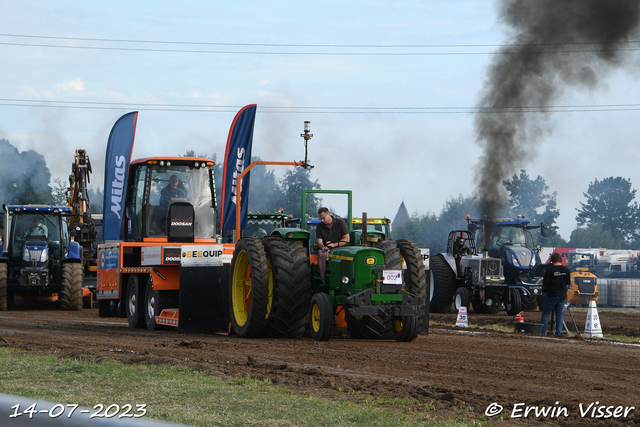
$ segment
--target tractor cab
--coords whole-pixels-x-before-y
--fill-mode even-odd
[[[216,209],[214,191],[213,161],[204,158],[186,157],[169,157],[165,158],[150,158],[133,161],[130,166],[129,174],[131,186],[125,214],[126,226],[126,241],[149,241],[192,242],[202,239],[216,239],[215,224]]]
[[[247,228],[242,231],[242,237],[251,236],[261,239],[272,234],[277,229],[292,227],[299,228],[300,219],[293,219],[291,215],[285,214],[283,208],[277,211],[264,213],[258,212],[255,213],[251,212],[247,215]]]
[[[69,236],[66,217],[61,214],[70,212],[70,208],[66,207],[38,206],[24,206],[12,205],[5,207],[5,228],[8,232],[6,243],[3,248],[5,255],[10,261],[9,278],[17,278],[23,286],[32,285],[44,286],[48,284],[51,275],[59,276],[62,262],[68,251]]]

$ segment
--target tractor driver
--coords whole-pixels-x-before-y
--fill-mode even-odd
[[[170,176],[169,184],[161,191],[160,202],[161,205],[169,205],[171,198],[186,198],[186,193],[183,189],[178,187],[179,183],[179,178],[175,175]]]
[[[325,207],[321,207],[318,212],[319,219],[323,221],[317,225],[316,230],[317,245],[320,248],[318,254],[318,264],[320,275],[324,279],[326,267],[326,262],[329,250],[341,246],[345,246],[350,242],[348,228],[344,220],[337,218],[330,214],[329,210]]]
[[[32,218],[32,226],[28,230],[25,237],[32,236],[43,236],[46,238],[48,235],[48,230],[47,226],[43,222],[43,218],[38,216]]]
[[[460,272],[460,265],[461,257],[467,255],[471,254],[471,249],[465,246],[465,240],[463,236],[458,236],[455,241],[453,248],[453,255],[455,259],[456,265],[458,272]]]
[[[455,243],[453,249],[453,255],[458,261],[458,258],[462,256],[469,255],[471,251],[470,248],[466,247],[465,245],[465,241],[464,237],[460,236],[456,238]]]

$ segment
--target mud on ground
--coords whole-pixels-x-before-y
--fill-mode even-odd
[[[436,419],[458,418],[484,419],[488,406],[495,402],[503,407],[503,421],[498,417],[486,418],[491,425],[633,425],[640,422],[640,356],[640,310],[629,312],[599,311],[604,333],[637,337],[636,344],[622,344],[605,340],[584,339],[576,334],[570,316],[565,316],[572,333],[572,337],[554,338],[491,330],[482,326],[499,325],[512,328],[512,318],[503,313],[494,316],[469,313],[469,324],[480,328],[456,328],[456,314],[432,314],[430,335],[421,335],[412,342],[354,340],[346,336],[333,336],[330,341],[319,343],[307,338],[296,340],[262,339],[240,339],[234,336],[189,334],[179,334],[175,329],[154,331],[129,328],[125,319],[99,318],[96,308],[75,312],[31,308],[0,312],[0,346],[16,348],[30,352],[96,361],[115,359],[132,364],[184,364],[220,377],[237,376],[266,379],[304,394],[333,399],[360,400],[367,396],[411,397],[416,400],[415,411],[424,411],[427,405]],[[608,406],[636,407],[623,419],[596,419],[580,415],[580,403],[583,408],[595,402]],[[569,417],[509,418],[516,403],[523,410],[514,414],[523,416],[525,407],[566,408]],[[579,332],[583,332],[587,312],[573,310]],[[539,322],[539,312],[525,312],[525,321]]]

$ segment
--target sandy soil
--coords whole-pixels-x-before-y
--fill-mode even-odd
[[[555,338],[480,329],[457,328],[455,314],[431,315],[432,326],[429,335],[422,335],[412,342],[354,340],[345,335],[335,335],[328,342],[318,343],[309,338],[297,340],[248,339],[219,335],[178,334],[176,330],[152,331],[128,328],[126,319],[99,318],[96,308],[75,312],[31,308],[0,312],[0,345],[35,352],[96,361],[114,359],[133,364],[185,364],[221,377],[230,375],[266,379],[305,394],[334,399],[358,400],[368,395],[377,396],[411,397],[424,404],[416,404],[415,411],[425,411],[426,403],[436,408],[430,413],[438,419],[454,417],[473,419],[481,418],[497,404],[503,407],[502,416],[487,418],[491,425],[609,425],[640,423],[640,386],[640,312],[624,313],[599,310],[604,333],[638,337],[637,344],[624,344],[603,340],[586,339],[576,334],[568,315],[566,320],[573,333],[571,337]],[[596,401],[598,406],[633,407],[626,418],[592,418],[592,411],[582,417],[580,411]],[[512,326],[512,319],[504,313],[492,316],[470,313],[469,325],[497,325]],[[525,408],[552,408],[551,414],[537,418],[533,411],[523,418]],[[573,312],[580,331],[584,331],[586,312]],[[539,321],[539,312],[525,312],[525,321]]]

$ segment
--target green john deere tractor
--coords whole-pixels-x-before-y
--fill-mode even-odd
[[[385,339],[394,338],[399,341],[411,341],[418,335],[425,313],[426,303],[426,285],[424,267],[419,249],[414,242],[407,240],[393,241],[376,232],[366,233],[363,243],[362,229],[354,231],[352,227],[352,191],[302,190],[302,212],[306,211],[306,194],[345,194],[348,199],[348,216],[345,220],[349,229],[350,241],[348,246],[342,246],[331,250],[328,256],[328,264],[324,279],[319,276],[315,236],[311,236],[310,252],[311,264],[311,289],[310,330],[313,338],[320,341],[329,340],[336,318],[343,311],[347,328],[353,338]],[[403,271],[403,260],[406,266]]]
[[[241,337],[269,336],[295,338],[302,336],[308,323],[311,334],[315,340],[324,341],[329,339],[337,318],[343,313],[350,335],[355,338],[387,339],[392,337],[399,341],[411,341],[417,336],[426,308],[426,282],[423,261],[417,245],[410,240],[380,240],[378,235],[369,236],[371,241],[361,245],[362,231],[353,231],[351,225],[352,191],[302,190],[302,212],[306,212],[305,200],[308,193],[346,194],[348,198],[350,244],[330,251],[325,277],[319,277],[314,236],[304,229],[306,223],[302,221],[302,228],[276,228],[267,238],[243,237],[236,245],[232,262],[231,297],[231,317],[234,330]]]

